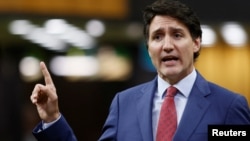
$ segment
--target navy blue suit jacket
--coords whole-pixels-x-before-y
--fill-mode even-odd
[[[198,73],[196,80],[190,94],[187,104],[175,135],[173,141],[206,141],[208,137],[208,125],[213,124],[250,124],[250,110],[246,98],[239,94],[234,93],[217,85],[207,81]],[[152,110],[153,98],[157,88],[157,76],[154,80],[128,89],[117,94],[112,101],[109,114],[103,128],[103,132],[98,141],[153,141],[152,120]],[[61,121],[62,126],[64,123],[67,128],[69,127],[65,121]]]

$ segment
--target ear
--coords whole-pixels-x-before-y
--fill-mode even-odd
[[[194,38],[193,44],[194,42],[193,50],[194,52],[198,52],[200,50],[201,46],[201,38],[199,37],[195,39]]]

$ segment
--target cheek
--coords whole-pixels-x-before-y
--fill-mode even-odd
[[[152,58],[150,59],[155,59],[156,57],[160,55],[159,49],[155,48],[152,48],[148,50],[149,54],[149,56]]]
[[[200,49],[192,43],[189,42],[189,43],[179,45],[180,49],[179,47],[181,54],[182,52],[181,56],[185,57],[187,60],[187,56],[188,57],[194,56],[192,55]]]
[[[149,49],[148,47],[148,52],[149,56],[154,64],[157,62],[158,58],[158,56],[160,56],[158,52],[159,52],[157,48],[150,47]]]
[[[151,58],[153,58],[153,57],[155,53],[155,45],[151,43],[149,44],[148,45],[148,53]]]
[[[186,62],[191,59],[193,58],[194,51],[193,48],[189,47],[190,48],[184,48],[179,50],[179,57],[181,57],[181,60],[185,62]]]
[[[154,51],[150,49],[148,51],[149,56],[151,59],[153,61],[155,57],[154,58],[155,54]]]
[[[148,43],[148,47],[149,53],[150,51],[153,55],[153,53],[156,54],[158,54],[156,53],[161,51],[162,43],[158,42],[152,42],[154,41]]]
[[[152,56],[152,51],[150,46],[148,46],[147,50],[150,57]]]

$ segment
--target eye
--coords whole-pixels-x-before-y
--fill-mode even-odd
[[[154,35],[152,39],[158,41],[162,39],[163,37],[163,35],[161,34],[158,34]]]
[[[182,35],[181,33],[174,33],[174,38],[179,39],[183,36]]]

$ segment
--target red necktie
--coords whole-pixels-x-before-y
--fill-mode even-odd
[[[175,87],[171,86],[167,89],[167,93],[164,99],[164,101],[161,108],[160,114],[157,131],[156,140],[157,141],[172,141],[172,139],[177,127],[177,117],[175,105],[174,100],[174,96],[176,95],[177,91],[177,90]]]

